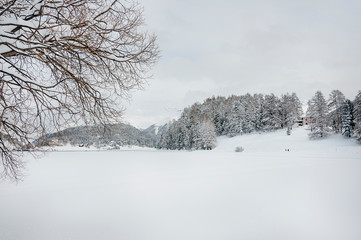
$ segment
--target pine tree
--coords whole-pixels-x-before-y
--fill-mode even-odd
[[[281,98],[280,102],[281,128],[287,127],[287,129],[291,129],[295,121],[301,116],[302,112],[302,105],[300,101],[295,93],[292,93],[291,95],[287,93],[286,95],[282,95]]]
[[[333,90],[330,95],[328,102],[328,106],[330,111],[328,118],[329,124],[336,133],[338,133],[342,131],[343,121],[343,108],[345,101],[346,100],[344,95],[341,91],[337,90]]]
[[[255,120],[254,125],[255,131],[263,131],[264,125],[263,127],[264,109],[264,98],[263,94],[254,94],[253,97],[254,101],[254,105],[255,109],[254,108]]]
[[[279,100],[274,94],[269,94],[271,95],[267,95],[264,97],[265,101],[264,105],[262,123],[263,121],[263,129],[264,131],[268,131],[277,129],[281,128],[280,113],[279,109],[280,105],[280,101]]]
[[[169,125],[169,130],[168,128],[169,134],[169,139],[167,149],[169,149],[173,150],[177,149],[177,133],[176,122],[174,119]]]
[[[197,136],[195,139],[195,148],[197,149],[210,150],[216,147],[216,131],[213,122],[208,119],[204,119],[201,123],[197,124]]]
[[[185,131],[185,127],[183,123],[182,119],[179,119],[179,120],[175,122],[175,149],[176,149],[180,150],[185,149],[185,136],[186,132]]]
[[[352,135],[353,128],[354,124],[353,119],[353,106],[351,101],[347,99],[344,104],[342,110],[342,134],[347,137],[351,137]]]
[[[218,110],[215,114],[213,121],[215,125],[216,129],[216,132],[218,136],[223,135],[225,130],[224,125],[225,122],[225,118],[224,114],[223,114],[219,111]]]
[[[233,103],[233,105],[232,110],[229,118],[228,129],[228,131],[227,136],[232,137],[233,137],[242,133],[242,110],[243,106],[241,106],[239,101],[237,101]]]
[[[247,94],[241,97],[241,106],[244,110],[243,122],[242,127],[242,132],[246,133],[250,133],[254,131],[255,129],[255,121],[256,123],[255,116],[255,106],[254,99],[248,92]]]
[[[164,126],[164,130],[162,131],[160,136],[158,140],[156,146],[157,144],[157,148],[162,149],[167,149],[168,145],[169,140],[170,142],[169,129],[169,124],[171,123],[169,123]]]
[[[359,91],[353,103],[353,114],[354,118],[355,128],[354,134],[355,134],[357,140],[361,143],[361,91]]]
[[[327,126],[327,121],[328,107],[325,99],[323,95],[320,91],[317,91],[314,96],[308,103],[308,107],[307,114],[310,119],[310,121],[311,133],[309,134],[310,138],[322,138],[327,136],[329,132],[329,130]]]

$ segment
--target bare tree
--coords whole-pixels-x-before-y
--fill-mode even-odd
[[[11,0],[0,0],[0,149],[4,174],[15,179],[19,177],[20,169],[22,164],[18,154],[29,148],[34,138],[46,132],[49,128],[53,130],[58,129],[62,126],[76,123],[80,121],[84,123],[93,123],[117,121],[122,114],[121,101],[128,98],[131,90],[140,88],[148,76],[148,72],[157,59],[159,53],[155,36],[147,33],[143,26],[142,8],[130,0]]]

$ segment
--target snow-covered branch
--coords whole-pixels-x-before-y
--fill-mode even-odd
[[[148,72],[159,56],[155,36],[149,34],[142,29],[143,22],[142,9],[136,4],[129,1],[107,0],[26,0],[9,1],[2,0],[0,10],[0,127],[1,131],[0,142],[4,143],[6,135],[7,143],[1,148],[3,161],[12,161],[10,148],[19,149],[27,148],[31,142],[32,135],[41,134],[48,130],[49,125],[54,130],[65,124],[70,124],[82,120],[82,122],[106,122],[118,120],[122,112],[121,100],[129,97],[129,90],[139,88],[148,76]],[[11,175],[17,174],[7,167],[4,163],[5,169],[10,170]],[[10,123],[17,128],[10,128]]]

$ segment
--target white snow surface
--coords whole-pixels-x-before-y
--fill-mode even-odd
[[[147,147],[135,146],[130,145],[122,146],[118,146],[118,149],[114,149],[114,147],[105,145],[106,146],[99,147],[99,148],[92,145],[88,146],[81,146],[83,147],[77,146],[73,146],[69,144],[63,146],[47,147],[43,147],[42,150],[47,152],[51,151],[70,152],[74,152],[74,151],[78,152],[97,151],[106,151],[104,150],[111,151],[156,151],[156,149]]]
[[[230,138],[222,137],[218,139],[218,147],[212,151],[166,151],[141,149],[109,151],[61,151],[49,152],[39,159],[28,156],[28,164],[24,181],[17,184],[6,182],[0,182],[0,240],[7,240],[211,240],[245,239],[306,240],[361,240],[361,146],[351,139],[335,136],[322,140],[309,140],[305,128],[295,128],[288,137],[285,130],[264,134],[252,134]],[[245,152],[234,152],[236,146],[242,146]]]

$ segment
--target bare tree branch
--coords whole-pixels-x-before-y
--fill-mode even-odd
[[[128,98],[130,90],[140,88],[148,76],[148,72],[157,60],[159,54],[156,37],[145,32],[143,26],[142,8],[131,1],[105,0],[24,0],[12,1],[0,0],[0,152],[4,174],[15,179],[19,178],[22,164],[19,155],[23,151],[33,147],[32,140],[50,129],[54,131],[64,126],[79,123],[101,123],[119,121],[122,111],[121,105],[123,98]]]

